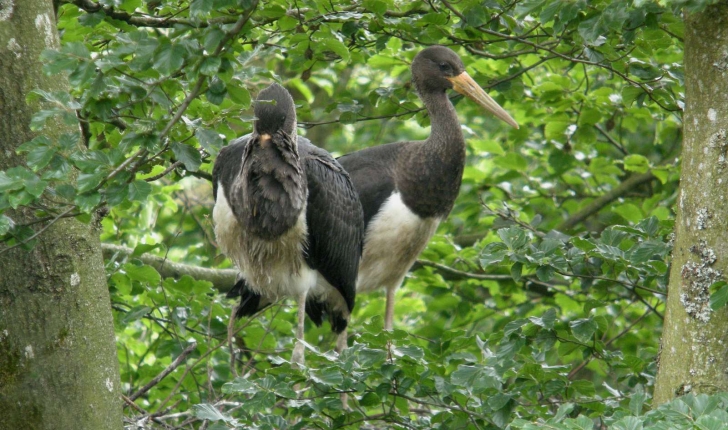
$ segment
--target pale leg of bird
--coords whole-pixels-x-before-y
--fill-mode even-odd
[[[391,331],[393,327],[394,307],[394,299],[396,290],[399,284],[392,286],[388,286],[386,289],[386,301],[384,329],[390,331]]]
[[[304,339],[304,331],[305,315],[306,292],[304,292],[299,295],[298,306],[298,324],[296,334],[297,341],[292,353],[291,362],[295,365],[304,365],[304,355],[305,347],[303,343]]]
[[[347,337],[348,339],[347,330],[346,328],[338,335],[336,343],[336,349],[337,353],[341,354],[348,346]],[[347,393],[340,393],[340,399],[342,403],[344,410],[349,410],[348,405],[348,397]]]
[[[336,352],[340,354],[347,348],[347,330],[346,328],[338,335],[336,343]]]

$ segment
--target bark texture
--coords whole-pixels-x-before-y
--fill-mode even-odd
[[[708,393],[728,390],[728,309],[724,307],[714,312],[709,308],[710,286],[715,282],[728,279],[728,161],[728,2],[724,1],[700,13],[686,16],[685,65],[686,104],[684,115],[684,138],[680,192],[677,208],[676,235],[659,365],[654,397],[655,405],[669,401],[678,396],[689,392]]]
[[[37,246],[30,252],[17,247],[4,253],[8,246],[0,243],[0,388],[0,429],[113,429],[122,427],[119,374],[112,319],[98,232],[92,225],[85,225],[73,219],[66,219],[54,224],[39,236]],[[39,56],[43,49],[59,47],[52,0],[0,0],[0,170],[23,164],[14,149],[34,137],[29,128],[31,115],[38,106],[29,106],[25,98],[31,90],[38,88],[48,91],[68,91],[68,83],[60,76],[47,77],[42,74]],[[18,224],[34,219],[31,211],[23,209],[6,213]],[[74,131],[59,123],[48,128],[51,133]]]

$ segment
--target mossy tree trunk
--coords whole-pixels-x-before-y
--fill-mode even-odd
[[[29,251],[0,244],[0,426],[4,429],[113,429],[122,427],[118,364],[108,292],[97,229],[70,218],[54,224],[39,236],[35,247]],[[43,76],[39,55],[43,49],[59,47],[52,0],[0,0],[0,170],[23,164],[14,149],[34,137],[29,128],[31,116],[35,109],[26,102],[27,93],[37,88],[49,91],[68,91],[68,83],[60,76]],[[18,225],[33,219],[28,209],[6,212]],[[59,122],[48,129],[53,133],[74,132]],[[45,225],[37,224],[33,228],[40,229]]]
[[[685,16],[685,67],[686,103],[684,115],[684,142],[680,192],[677,207],[676,235],[658,372],[654,396],[655,404],[663,403],[688,392],[709,393],[728,390],[728,309],[724,307],[712,312],[710,305],[711,284],[728,279],[728,2],[724,1],[699,13]]]

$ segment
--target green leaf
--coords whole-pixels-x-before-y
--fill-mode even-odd
[[[101,201],[102,197],[100,193],[96,192],[81,194],[76,195],[73,201],[78,206],[81,211],[85,213],[89,213],[97,207]]]
[[[233,382],[229,382],[224,384],[222,388],[223,393],[233,393],[250,394],[254,394],[260,390],[260,389],[257,385],[245,378],[237,377]]]
[[[195,131],[195,136],[197,137],[198,141],[203,148],[211,155],[216,156],[225,143],[218,133],[213,130],[210,130],[202,128],[197,128]]]
[[[381,404],[381,398],[374,392],[368,392],[362,396],[359,401],[360,406],[367,407],[379,405]]]
[[[164,42],[159,47],[154,58],[153,67],[163,75],[170,75],[180,69],[184,63],[186,51],[182,45],[174,44],[168,42]]]
[[[716,311],[725,306],[728,301],[728,283],[722,281],[712,285],[710,290],[716,291],[711,294],[710,299],[710,306],[712,310]]]
[[[219,77],[215,76],[211,79],[208,90],[205,95],[209,102],[215,105],[219,105],[223,103],[224,100],[227,93],[227,89],[225,83]]]
[[[570,326],[573,334],[576,339],[583,343],[587,343],[591,341],[597,329],[597,324],[591,317],[586,319],[580,319],[570,322]]]
[[[378,0],[364,0],[363,3],[364,8],[378,15],[383,15],[387,10],[387,5],[384,1]]]
[[[498,234],[501,239],[508,249],[513,251],[522,249],[527,244],[529,239],[525,231],[518,227],[511,227],[498,230]]]
[[[0,192],[5,192],[13,190],[19,190],[23,188],[23,181],[21,178],[10,176],[5,172],[0,171]]]
[[[206,75],[211,76],[217,74],[221,64],[221,57],[205,57],[201,64],[199,69],[200,73]]]
[[[594,385],[592,381],[582,380],[578,380],[571,383],[571,387],[583,395],[588,397],[593,396],[597,393]]]
[[[649,160],[645,157],[641,155],[637,154],[630,154],[624,158],[624,165],[626,170],[635,172],[640,173],[646,173],[649,169]]]
[[[147,199],[152,190],[152,186],[148,182],[141,180],[136,180],[129,184],[129,189],[128,198],[131,200],[136,200],[143,201]]]
[[[342,59],[345,63],[349,61],[350,57],[348,48],[341,42],[334,37],[328,37],[321,40],[317,43],[315,45],[319,52],[328,51],[332,51]]]
[[[522,276],[523,264],[519,262],[515,262],[511,267],[510,272],[511,276],[515,282],[519,282]]]
[[[624,203],[613,208],[612,210],[624,218],[628,221],[632,223],[636,223],[643,219],[644,215],[641,209],[635,205],[631,203]]]
[[[553,278],[555,271],[555,267],[548,265],[544,265],[537,268],[536,274],[540,281],[544,282],[548,282]]]
[[[288,16],[282,16],[277,22],[278,25],[281,31],[287,31],[291,30],[295,28],[299,25],[299,21],[296,19],[292,17]]]
[[[100,184],[102,180],[106,178],[107,175],[106,172],[100,171],[102,172],[90,173],[92,174],[83,173],[79,174],[77,180],[76,184],[78,193],[84,193],[94,188]]]
[[[349,111],[345,111],[340,114],[339,118],[339,122],[342,124],[353,124],[357,122],[357,114],[353,112]]]
[[[249,91],[243,86],[238,86],[233,80],[227,84],[227,94],[233,102],[240,104],[243,109],[248,109],[251,104],[251,96]]]
[[[129,323],[140,319],[150,313],[152,309],[146,306],[138,306],[129,310],[124,316],[122,320],[125,325]]]
[[[475,149],[480,152],[484,152],[496,155],[504,155],[505,151],[501,145],[497,141],[489,139],[473,139],[468,141],[469,145]]]
[[[202,420],[215,421],[223,421],[227,422],[232,421],[232,418],[221,412],[213,405],[209,404],[195,404],[193,408],[195,416],[196,417]]]
[[[171,144],[171,148],[177,160],[182,162],[187,170],[192,172],[196,172],[201,164],[201,157],[199,152],[191,146],[181,143],[176,142]]]
[[[161,281],[161,277],[157,270],[151,266],[147,265],[143,265],[139,266],[129,263],[124,265],[124,270],[129,278],[136,281],[148,283],[152,285],[156,285]]]
[[[334,386],[342,384],[344,380],[343,376],[338,368],[334,367],[330,367],[321,370],[317,372],[311,372],[310,376],[312,380],[318,383],[330,386]]]
[[[540,317],[530,317],[529,319],[532,323],[540,326],[546,329],[551,330],[554,328],[554,324],[556,320],[556,312],[554,308],[550,308]]]
[[[6,235],[15,224],[13,220],[9,217],[3,214],[0,214],[0,236]]]

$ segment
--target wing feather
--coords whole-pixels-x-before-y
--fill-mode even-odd
[[[354,306],[356,290],[356,282],[363,244],[364,230],[363,211],[356,192],[347,173],[335,159],[327,152],[310,144],[307,140],[299,139],[299,148],[305,168],[309,194],[306,215],[309,232],[306,253],[306,262],[317,271],[334,287],[340,292],[351,312]]]

